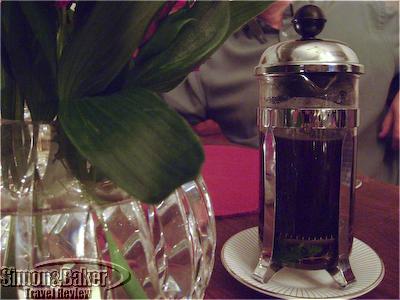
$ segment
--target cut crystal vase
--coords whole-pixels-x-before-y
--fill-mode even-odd
[[[90,298],[113,299],[140,297],[155,298],[203,298],[213,268],[216,239],[214,214],[204,181],[201,177],[182,185],[158,205],[143,204],[107,180],[88,181],[79,179],[73,172],[74,158],[65,154],[58,132],[53,125],[9,121],[1,124],[1,246],[2,281],[1,298],[31,298],[36,295],[66,295],[70,298],[86,295]]]

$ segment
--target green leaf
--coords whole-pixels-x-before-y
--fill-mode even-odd
[[[132,53],[137,48],[146,29],[153,16],[164,2],[128,2],[98,2],[90,12],[88,20],[65,47],[62,53],[59,70],[59,94],[62,99],[75,99],[99,94],[106,88],[129,60]]]
[[[10,68],[15,75],[14,77],[21,77],[24,75],[19,72],[23,73],[23,68],[30,65],[29,58],[30,60],[29,48],[32,39],[31,34],[29,31],[28,25],[22,13],[18,3],[6,2],[1,2],[2,36],[2,43],[8,55]],[[19,64],[14,64],[18,59],[21,63]]]
[[[229,36],[236,31],[250,20],[264,11],[268,6],[275,1],[229,1],[230,11],[231,15],[229,28],[228,35]]]
[[[23,118],[24,103],[20,95],[15,79],[6,71],[3,66],[1,69],[1,116],[3,119],[16,120],[22,120]]]
[[[111,94],[120,90],[121,90],[126,79],[127,73],[128,75],[130,63],[127,63],[119,73],[112,81],[107,87],[104,91],[103,94]]]
[[[170,46],[181,30],[189,23],[195,21],[195,18],[186,18],[186,8],[168,17],[161,23],[153,37],[140,49],[139,55],[136,60],[136,61],[140,62],[146,60],[151,57],[159,53],[163,50]]]
[[[5,41],[5,36],[2,30],[1,41],[1,66],[7,74],[11,76],[12,72],[11,70],[10,61],[8,56],[7,51],[5,47],[6,42]],[[4,31],[4,26],[3,29]]]
[[[12,179],[12,188],[19,189],[23,181],[20,180],[27,174],[28,169],[31,165],[33,158],[31,151],[32,147],[31,133],[29,132],[28,125],[23,122],[16,122],[12,124],[1,126],[1,160],[3,185],[6,186],[10,175]]]
[[[22,96],[27,102],[33,120],[51,121],[54,117],[57,111],[58,100],[56,92],[56,86],[54,74],[52,74],[52,68],[39,42],[33,33],[28,21],[22,11],[19,2],[1,2],[2,26],[2,40],[9,59],[9,67],[12,76],[16,81]]]
[[[74,13],[73,21],[74,25],[74,34],[77,34],[86,23],[88,19],[96,4],[96,2],[94,1],[77,1],[76,3],[76,7]]]
[[[55,76],[56,72],[56,55],[57,47],[56,43],[57,33],[57,13],[55,5],[53,3],[24,1],[20,3],[22,11],[28,21],[33,33],[38,41],[41,47],[44,52],[52,71],[52,75]]]
[[[186,18],[194,18],[196,22],[191,23],[184,27],[179,33],[173,44],[154,58],[141,65],[137,65],[131,70],[126,85],[140,85],[159,92],[167,92],[179,84],[181,80],[197,66],[203,62],[211,56],[234,31],[251,19],[266,9],[271,2],[253,1],[230,1],[208,2],[197,1],[192,9],[185,14]]]
[[[197,138],[183,119],[166,105],[158,96],[145,89],[138,88],[125,90],[108,96],[89,97],[75,101],[68,101],[62,102],[60,117],[61,123],[67,135],[76,147],[90,162],[119,186],[138,199],[150,203],[159,202],[171,193],[177,187],[198,175],[203,158],[203,152]]]
[[[131,299],[146,299],[148,298],[146,294],[132,269],[130,267],[128,263],[121,252],[118,248],[111,233],[105,228],[104,230],[110,255],[111,261],[115,266],[120,266],[124,269],[129,271],[130,275],[130,280],[122,286]]]
[[[197,1],[194,5],[188,12],[186,18],[194,18],[197,22],[192,22],[183,28],[174,42],[171,46],[157,56],[142,65],[138,65],[134,67],[129,75],[128,81],[126,85],[137,85],[146,87],[156,91],[165,91],[171,87],[165,84],[165,80],[176,82],[176,80],[188,74],[198,62],[204,60],[220,45],[227,33],[229,26],[229,3],[224,1],[204,2]]]

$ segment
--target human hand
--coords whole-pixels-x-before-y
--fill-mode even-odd
[[[399,143],[400,127],[399,129],[400,123],[400,104],[399,91],[394,98],[392,103],[383,121],[381,130],[378,137],[382,138],[387,137],[391,131],[392,137],[392,148],[396,150],[399,150]]]

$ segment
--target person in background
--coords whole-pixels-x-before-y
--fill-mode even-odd
[[[399,129],[399,107],[398,84],[394,79],[399,70],[399,14],[397,2],[372,1],[319,1],[313,3],[322,9],[327,20],[323,31],[317,38],[339,40],[349,45],[357,54],[361,63],[365,65],[365,73],[360,80],[360,112],[361,116],[358,143],[358,172],[365,175],[389,182],[398,184],[399,172],[398,163]],[[196,72],[191,73],[178,87],[163,96],[166,102],[180,113],[193,125],[210,119],[218,123],[223,133],[231,142],[254,147],[258,147],[258,132],[256,122],[256,110],[258,106],[258,91],[257,82],[254,76],[254,68],[265,49],[278,42],[298,38],[291,24],[293,13],[307,2],[276,1],[267,10],[230,37],[218,51]],[[387,98],[392,82],[397,90],[391,93],[398,96],[391,99],[391,103],[387,106]]]

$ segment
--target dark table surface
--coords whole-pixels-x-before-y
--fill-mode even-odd
[[[361,177],[363,184],[361,188],[357,190],[357,198],[355,206],[355,219],[354,236],[365,242],[379,254],[383,261],[385,266],[385,275],[383,281],[375,289],[360,297],[366,299],[399,299],[399,187],[394,185],[387,184],[365,177]],[[247,228],[257,226],[257,213],[246,213],[248,214],[225,217],[217,217],[217,243],[215,265],[214,270],[205,297],[207,299],[253,299],[268,298],[268,296],[255,291],[243,285],[230,276],[222,264],[221,259],[221,250],[225,242],[233,235]]]

